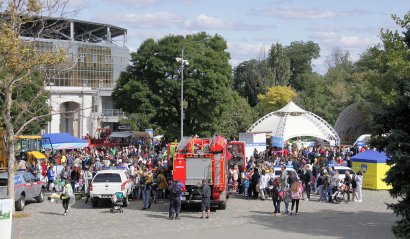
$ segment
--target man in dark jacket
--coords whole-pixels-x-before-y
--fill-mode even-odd
[[[206,219],[207,217],[207,220],[210,216],[210,203],[211,193],[211,189],[209,185],[209,181],[207,180],[202,180],[203,187],[202,190],[202,214],[201,218],[204,218],[205,210],[207,213]]]
[[[294,171],[290,171],[290,175],[287,180],[288,180],[288,184],[290,188],[291,187],[293,183],[297,181],[297,179],[296,172]]]
[[[175,180],[171,185],[169,189],[170,190],[171,200],[171,210],[170,219],[180,219],[179,214],[180,214],[181,206],[182,187],[183,187],[182,183],[178,180]],[[175,218],[174,216],[175,214]]]
[[[311,185],[312,177],[312,172],[310,168],[311,167],[306,167],[306,171],[303,178],[304,179],[304,183],[305,189],[307,196],[307,200],[311,199],[310,198]]]
[[[252,198],[257,199],[258,197],[257,186],[260,180],[260,176],[261,177],[257,168],[254,168],[254,172],[251,178],[251,182],[252,182],[251,186],[252,190],[251,189],[252,193]]]

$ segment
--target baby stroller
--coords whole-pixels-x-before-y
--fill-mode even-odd
[[[124,196],[122,192],[116,192],[116,193],[112,195],[111,200],[112,204],[112,208],[110,210],[111,213],[115,213],[116,211],[120,211],[118,212],[123,213],[123,209],[122,208],[124,200]]]
[[[338,189],[332,196],[334,204],[335,203],[342,203],[340,202],[345,201],[347,203],[349,202],[346,199],[346,194],[347,186],[344,184],[342,184]]]

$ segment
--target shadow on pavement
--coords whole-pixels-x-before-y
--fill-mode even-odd
[[[42,214],[53,215],[64,216],[63,213],[49,212],[40,212],[42,211],[38,212]]]
[[[315,236],[323,236],[345,238],[363,238],[364,236],[370,238],[394,238],[391,232],[391,226],[395,219],[394,214],[387,212],[377,212],[367,211],[349,212],[333,210],[321,210],[314,212],[303,212],[303,208],[300,208],[298,215],[288,216],[283,215],[279,216],[274,216],[271,212],[257,211],[250,211],[254,214],[250,216],[255,222],[255,223],[268,228],[285,232],[292,232]],[[385,230],[380,230],[381,228],[385,228]]]

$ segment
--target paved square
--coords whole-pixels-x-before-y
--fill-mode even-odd
[[[285,238],[289,239],[312,238],[376,238],[385,239],[394,238],[390,229],[396,218],[392,211],[387,210],[384,202],[393,202],[386,191],[370,191],[364,190],[364,203],[352,202],[348,204],[332,204],[317,202],[315,197],[309,202],[301,201],[299,215],[295,216],[276,216],[272,214],[273,206],[271,201],[246,200],[241,197],[234,196],[229,199],[227,209],[212,212],[211,219],[200,219],[200,214],[194,209],[183,211],[181,215],[182,219],[177,221],[171,221],[167,219],[168,202],[153,204],[151,210],[142,211],[142,201],[131,201],[130,206],[124,209],[124,213],[109,213],[109,205],[92,208],[91,203],[85,204],[83,200],[76,201],[69,209],[69,214],[64,217],[61,204],[46,202],[41,204],[33,203],[27,205],[25,211],[31,214],[29,218],[14,219],[13,224],[13,238],[25,239],[48,238],[148,238],[152,239],[161,238],[247,238]],[[282,212],[285,206],[282,202],[281,206]]]

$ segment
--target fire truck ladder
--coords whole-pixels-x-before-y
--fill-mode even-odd
[[[186,151],[187,145],[190,141],[193,138],[191,137],[183,137],[177,147],[177,151],[181,152],[182,151]]]

